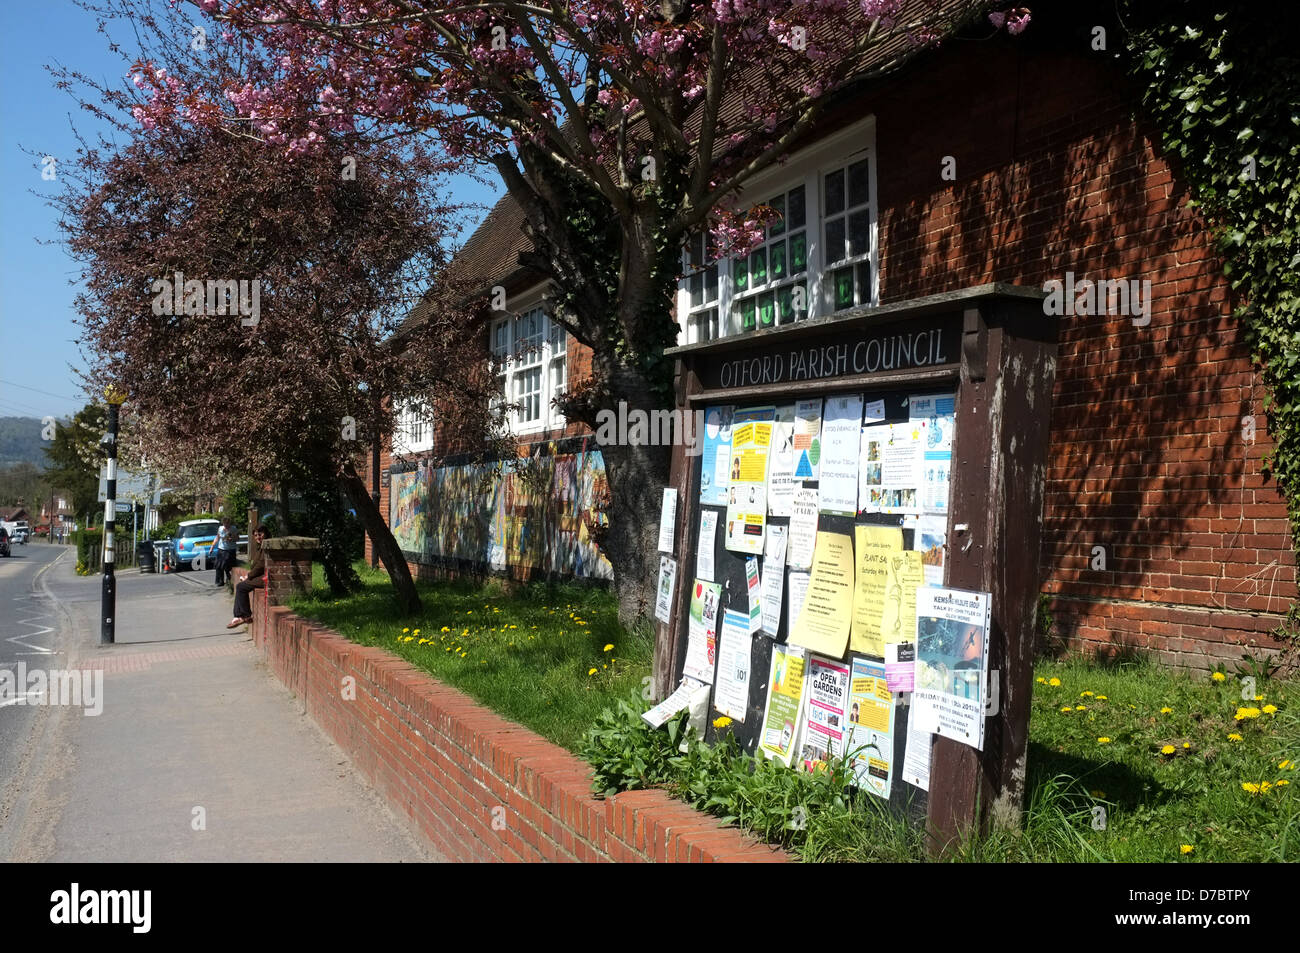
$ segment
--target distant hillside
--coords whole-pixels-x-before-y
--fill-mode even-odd
[[[49,444],[41,439],[41,419],[33,417],[0,417],[0,467],[7,467],[22,462],[30,462],[42,470],[46,467],[47,459],[42,449]]]

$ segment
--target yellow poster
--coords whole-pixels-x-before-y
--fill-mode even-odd
[[[895,527],[855,525],[857,569],[850,648],[856,652],[883,658],[885,641],[882,628],[889,577],[890,560],[903,551],[902,529]]]
[[[882,633],[885,644],[915,641],[917,628],[916,601],[916,589],[924,584],[923,554],[915,550],[891,554],[888,565],[889,573],[887,582],[882,620]]]
[[[844,656],[851,626],[854,588],[853,540],[846,534],[819,532],[817,536],[809,585],[804,604],[789,641],[832,659],[840,659]]]
[[[764,542],[767,507],[766,493],[768,464],[775,411],[774,406],[741,410],[733,418],[730,479],[727,495],[725,545],[729,550],[761,556]]]

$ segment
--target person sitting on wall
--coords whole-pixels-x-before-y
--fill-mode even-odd
[[[255,529],[253,535],[257,550],[250,563],[248,573],[235,587],[234,617],[227,626],[228,629],[252,622],[252,615],[249,594],[252,590],[264,588],[266,584],[265,561],[263,546],[267,533],[265,525],[259,524]]]

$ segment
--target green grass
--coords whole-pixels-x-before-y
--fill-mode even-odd
[[[1172,862],[1300,860],[1300,773],[1278,764],[1300,758],[1300,683],[1256,676],[1259,699],[1242,700],[1244,684],[1238,672],[1211,675],[1173,672],[1135,658],[1104,664],[1068,659],[1038,662],[1030,722],[1026,805],[1021,827],[954,845],[952,860],[987,862]],[[316,596],[294,602],[293,608],[360,643],[387,649],[575,753],[602,711],[639,691],[652,664],[650,632],[628,634],[618,626],[613,598],[605,591],[575,586],[534,586],[509,594],[500,585],[421,585],[426,610],[418,621],[400,619],[386,574],[362,568],[364,592],[342,601],[329,598],[318,575]],[[805,833],[786,839],[806,861],[923,860],[926,856],[922,828],[889,813],[872,797],[861,794],[847,810],[810,813]],[[807,795],[802,788],[765,776],[747,791],[745,781],[707,762],[665,784],[670,792],[701,802],[718,793],[732,815],[756,814],[768,836],[781,837],[780,807]]]
[[[653,649],[650,633],[628,633],[618,625],[615,606],[608,592],[575,585],[533,585],[511,593],[502,584],[419,584],[424,610],[416,620],[400,616],[386,572],[358,564],[363,590],[341,601],[330,598],[320,565],[314,566],[313,595],[292,601],[293,611],[328,626],[358,644],[381,647],[400,656],[493,709],[573,752],[600,712],[642,685],[651,668]]]

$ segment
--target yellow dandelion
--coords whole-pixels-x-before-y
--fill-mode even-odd
[[[723,715],[712,721],[713,726],[718,729],[722,729],[732,724],[732,720],[730,717]]]
[[[1260,787],[1261,793],[1265,792],[1274,786],[1272,782],[1264,781],[1260,783]]]
[[[1235,720],[1253,719],[1259,717],[1261,713],[1260,709],[1253,707],[1239,707],[1235,714]]]
[[[1215,671],[1217,672],[1212,673],[1211,677],[1214,681],[1219,682],[1224,681],[1226,677],[1224,673]]]
[[[1191,854],[1194,850],[1194,846],[1189,844],[1181,844],[1180,847],[1180,854],[1185,855]]]
[[[1190,748],[1190,743],[1188,742],[1184,742],[1182,746],[1185,750]]]
[[[588,670],[588,675],[591,676],[596,674],[598,670],[594,667],[593,667]]]
[[[1243,741],[1243,736],[1236,732],[1227,734],[1227,739],[1231,741],[1238,742]]]
[[[1097,738],[1098,744],[1107,744],[1111,742],[1111,738],[1106,736],[1102,736]]]
[[[414,631],[414,636],[419,636],[421,631],[418,627]]]
[[[1173,745],[1167,744],[1160,749],[1162,755],[1170,755],[1175,754],[1176,750]]]
[[[1172,713],[1173,709],[1169,707],[1163,707],[1159,710],[1161,714],[1168,714]]]
[[[1095,694],[1091,691],[1084,691],[1080,693],[1080,697],[1091,697]]]
[[[1047,684],[1046,678],[1040,676],[1035,679],[1038,684]]]
[[[450,632],[451,630],[448,626],[444,626],[442,627],[441,627],[440,631],[444,633]]]
[[[408,628],[403,628],[402,633],[405,634],[409,632],[411,630]]]
[[[1100,701],[1108,700],[1108,696],[1104,695],[1099,695],[1095,698]]]
[[[1264,700],[1264,695],[1260,694],[1256,694],[1253,699],[1255,701],[1260,701]]]
[[[1065,706],[1060,709],[1060,713],[1068,714],[1074,710],[1069,706]]]
[[[1271,704],[1267,704],[1262,707],[1262,712],[1269,715],[1274,715],[1278,710],[1277,706]]]
[[[1288,786],[1291,782],[1286,779],[1281,779],[1276,782],[1276,786]]]
[[[1048,683],[1052,687],[1058,687],[1062,684],[1059,678],[1055,677],[1051,677]]]
[[[1285,759],[1278,763],[1278,768],[1282,770],[1295,770],[1295,762],[1290,759]]]
[[[1087,706],[1083,705],[1079,705],[1075,706],[1075,711],[1082,711],[1087,710]]]
[[[602,651],[606,652],[610,652],[614,649],[614,645],[611,643],[604,646]]]
[[[1261,789],[1260,784],[1252,782],[1243,782],[1240,787],[1248,793],[1255,794],[1260,793]]]

